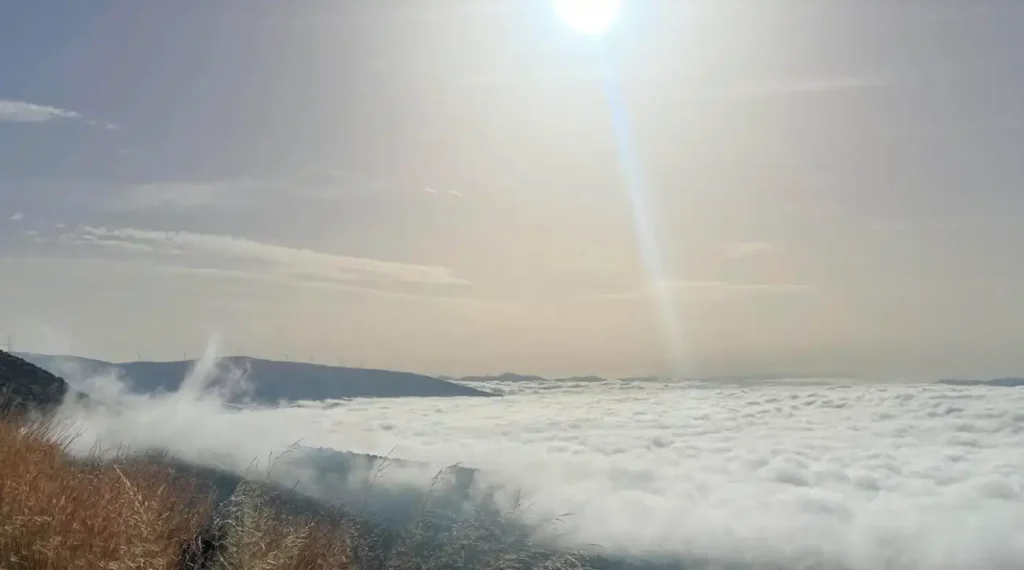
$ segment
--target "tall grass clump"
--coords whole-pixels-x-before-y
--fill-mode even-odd
[[[219,570],[342,570],[351,568],[351,548],[353,539],[349,530],[344,527],[313,518],[284,515],[270,504],[267,487],[257,482],[242,481],[228,500],[219,507],[213,532],[217,543],[217,552],[210,567]]]
[[[74,461],[65,452],[68,436],[43,423],[28,423],[11,417],[0,420],[0,567],[5,570],[80,569],[84,570],[173,569],[177,567],[183,547],[194,538],[210,507],[201,488],[189,481],[152,466],[117,460],[101,464]]]

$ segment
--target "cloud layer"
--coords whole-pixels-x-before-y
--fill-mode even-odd
[[[374,453],[396,447],[396,456],[461,462],[504,475],[530,490],[530,502],[552,514],[575,512],[566,524],[577,544],[599,544],[615,550],[635,550],[728,560],[738,555],[768,562],[854,568],[1012,568],[1024,555],[1024,467],[1016,450],[1024,446],[1024,393],[927,385],[776,385],[656,384],[641,382],[580,383],[564,386],[516,385],[517,393],[498,402],[358,402],[320,420],[324,442]]]
[[[1019,452],[1024,446],[1024,392],[973,387],[831,383],[666,383],[637,381],[589,382],[490,384],[508,394],[504,399],[427,399],[351,401],[329,410],[319,405],[225,413],[210,405],[161,403],[150,412],[111,418],[83,418],[88,436],[81,442],[125,440],[137,447],[169,447],[192,455],[221,452],[238,464],[302,438],[303,444],[422,460],[438,466],[457,462],[485,470],[484,480],[524,488],[529,515],[539,520],[571,512],[559,530],[567,546],[597,545],[606,552],[628,552],[757,567],[839,568],[859,570],[906,569],[1016,568],[1024,555],[1024,471]]]

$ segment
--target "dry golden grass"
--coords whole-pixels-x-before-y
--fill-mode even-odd
[[[223,535],[217,568],[255,570],[343,570],[351,567],[351,548],[354,538],[348,530],[319,521],[282,515],[274,511],[267,503],[264,488],[252,482],[243,482],[222,510],[218,526]]]
[[[211,516],[211,501],[208,489],[155,463],[123,460],[102,463],[75,461],[65,454],[66,439],[48,427],[0,419],[0,570],[170,570],[182,568],[185,547],[199,544],[200,531]],[[340,570],[349,568],[349,533],[321,522],[282,517],[267,507],[259,486],[246,484],[240,487],[215,525],[224,533],[209,567],[215,570]]]
[[[44,424],[0,418],[0,570],[346,570],[353,567],[393,570],[448,570],[452,569],[523,570],[537,568],[568,570],[583,567],[575,557],[536,549],[527,535],[517,532],[506,517],[483,517],[472,522],[437,526],[437,521],[425,516],[396,536],[396,540],[385,545],[351,519],[286,516],[274,505],[271,487],[253,480],[242,481],[228,501],[214,507],[210,486],[184,476],[155,459],[125,456],[108,462],[73,460],[65,451],[70,438]]]
[[[173,479],[166,471],[146,466],[112,463],[101,466],[73,462],[65,454],[62,439],[43,426],[3,420],[0,424],[0,566],[6,570],[28,569],[172,569],[177,565],[183,545],[195,537],[196,531],[208,512],[209,503],[186,481]]]

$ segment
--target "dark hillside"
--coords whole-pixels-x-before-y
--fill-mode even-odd
[[[59,377],[7,352],[0,351],[0,415],[8,413],[22,413],[32,409],[43,411],[51,410],[59,406],[68,391],[68,385]]]

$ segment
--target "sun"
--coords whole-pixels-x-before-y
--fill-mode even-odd
[[[622,9],[623,0],[553,0],[554,10],[568,27],[579,33],[594,36],[602,35],[610,30],[615,24]]]

